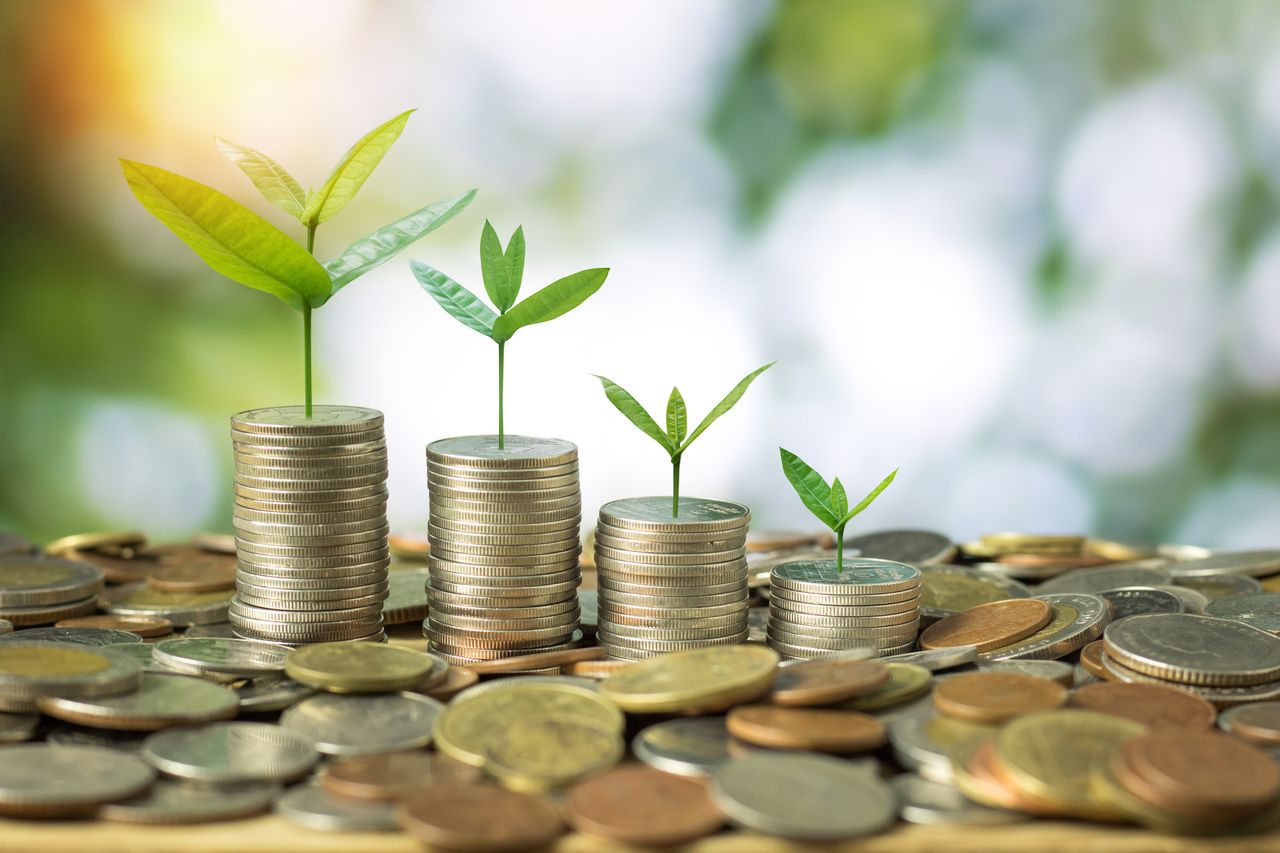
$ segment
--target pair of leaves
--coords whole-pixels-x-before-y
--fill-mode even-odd
[[[782,466],[785,474],[802,501],[812,514],[832,530],[840,533],[849,521],[867,508],[893,482],[898,472],[897,468],[887,476],[853,508],[849,508],[846,490],[837,476],[830,485],[810,466],[795,454],[783,448],[779,448]]]
[[[439,270],[418,261],[410,261],[411,270],[424,290],[450,315],[466,326],[502,345],[521,328],[555,319],[581,304],[602,286],[609,272],[608,268],[596,268],[579,271],[556,281],[514,305],[523,275],[525,245],[522,229],[517,229],[504,252],[491,225],[487,221],[481,237],[481,261],[486,290],[498,309],[497,313],[469,290]]]
[[[666,418],[667,426],[665,432],[635,398],[619,385],[606,377],[597,375],[610,402],[639,429],[659,444],[673,460],[680,456],[712,423],[725,414],[739,401],[754,380],[777,362],[770,362],[747,375],[705,416],[691,434],[686,435],[688,424],[687,408],[678,388],[673,388],[667,404]]]
[[[216,271],[240,284],[270,293],[296,309],[319,307],[346,285],[391,259],[404,248],[451,219],[474,199],[475,190],[458,197],[432,203],[352,243],[338,258],[322,266],[303,248],[262,217],[215,189],[158,167],[121,160],[126,180],[140,202]],[[363,137],[343,158],[323,187],[326,201],[317,208],[318,221],[323,221],[347,203],[390,144],[385,138],[392,129],[397,137],[407,117],[407,112]],[[321,196],[303,192],[297,182],[277,163],[259,152],[220,141],[223,150],[241,167],[268,200],[302,220],[310,203]]]

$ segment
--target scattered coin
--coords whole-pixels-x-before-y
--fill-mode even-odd
[[[98,647],[127,643],[141,643],[143,638],[135,633],[118,629],[73,627],[40,627],[26,629],[5,635],[0,642],[53,642]]]
[[[399,814],[400,826],[412,837],[425,844],[460,850],[513,851],[535,849],[549,844],[562,834],[564,828],[558,811],[549,801],[536,796],[489,786],[462,786],[447,788],[437,785],[404,802]]]
[[[1186,610],[1182,597],[1172,592],[1154,587],[1127,587],[1099,592],[1098,595],[1104,599],[1111,605],[1113,621],[1130,616],[1161,613],[1180,613]]]
[[[1218,725],[1226,731],[1258,745],[1272,747],[1280,744],[1280,702],[1256,702],[1232,708],[1223,712],[1218,718]]]
[[[1042,678],[1012,673],[979,672],[956,675],[938,684],[933,691],[933,703],[939,712],[957,718],[979,722],[995,723],[1034,712],[1054,709],[1063,706],[1068,694],[1061,684]]]
[[[391,571],[388,577],[389,586],[387,599],[383,604],[384,621],[388,625],[394,625],[420,621],[429,614],[429,596],[427,590],[429,579],[429,569],[407,569],[397,571]]]
[[[727,728],[731,735],[750,744],[776,749],[804,750],[845,754],[867,752],[884,744],[886,737],[883,723],[866,714],[848,710],[803,708],[785,708],[763,705],[747,705],[733,708],[727,716]]]
[[[11,532],[0,531],[0,556],[19,556],[31,554],[35,549],[34,543],[22,535]]]
[[[699,778],[709,777],[729,758],[728,745],[730,740],[724,716],[676,719],[649,726],[636,735],[632,743],[632,748],[637,758],[655,769],[678,775]]]
[[[975,662],[979,656],[976,646],[956,646],[942,649],[912,651],[881,657],[879,661],[886,664],[895,663],[910,664],[931,671],[946,670]]]
[[[1280,550],[1258,550],[1237,552],[1220,552],[1200,559],[1178,562],[1171,565],[1169,571],[1177,579],[1221,575],[1244,575],[1254,577],[1263,577],[1280,573]]]
[[[1069,655],[1101,635],[1111,619],[1110,605],[1101,596],[1079,593],[1062,593],[1041,596],[1053,609],[1053,615],[1049,623],[1032,635],[1006,646],[979,653],[980,660],[1005,660],[1022,658],[1041,659],[1058,659]]]
[[[285,781],[301,777],[318,761],[319,755],[308,738],[282,726],[250,722],[220,722],[199,727],[170,729],[153,734],[144,741],[142,755],[148,763],[170,776],[213,783],[233,783],[257,781]]]
[[[954,783],[951,752],[960,742],[987,738],[995,732],[995,726],[956,719],[936,713],[931,705],[925,705],[917,712],[905,712],[888,719],[888,734],[895,756],[902,765],[933,781],[949,785]]]
[[[664,846],[688,843],[716,831],[724,823],[724,816],[711,800],[705,785],[647,767],[633,765],[616,768],[580,783],[569,793],[564,809],[566,819],[574,829],[588,836],[639,846]]]
[[[12,712],[29,712],[35,710],[36,701],[40,696],[89,697],[116,695],[136,689],[142,680],[142,666],[132,659],[103,649],[48,642],[0,642],[0,710]]]
[[[44,553],[51,556],[57,556],[72,551],[94,550],[112,547],[139,547],[145,544],[147,540],[144,534],[136,532],[96,532],[69,535],[45,544]]]
[[[144,673],[138,691],[121,695],[90,698],[63,698],[48,696],[37,699],[37,705],[42,712],[50,716],[80,725],[118,730],[153,731],[177,725],[189,725],[228,719],[238,715],[239,703],[235,692],[225,687],[188,676]]]
[[[338,796],[364,800],[402,800],[428,787],[478,784],[484,778],[481,770],[440,754],[417,751],[364,755],[340,760],[328,765],[320,776],[320,783],[325,789]]]
[[[715,775],[711,791],[712,799],[733,822],[749,829],[803,841],[829,841],[855,837],[878,831],[892,822],[896,814],[894,795],[879,778],[841,759],[813,754],[762,751],[728,761]]]
[[[387,693],[416,687],[428,688],[444,678],[449,665],[437,656],[395,647],[364,643],[326,643],[306,646],[290,653],[285,663],[285,672],[297,682],[337,693]]]
[[[890,677],[886,684],[867,693],[842,703],[841,707],[864,712],[879,711],[903,704],[922,695],[930,690],[932,676],[930,670],[915,664],[890,662],[885,664],[890,669]]]
[[[303,700],[284,711],[280,719],[280,726],[305,736],[321,753],[344,756],[396,751],[426,746],[431,742],[433,726],[445,707],[442,703],[421,694],[404,692],[389,694],[345,695],[322,693]]]
[[[373,800],[358,800],[334,795],[318,786],[303,784],[292,787],[275,801],[275,812],[289,822],[312,830],[338,832],[374,832],[395,830],[398,826],[395,804]]]
[[[428,688],[420,691],[431,697],[443,702],[447,701],[462,691],[476,684],[479,680],[479,675],[472,669],[462,666],[450,666],[446,672],[444,679]]]
[[[1182,730],[1204,731],[1212,726],[1216,717],[1216,708],[1203,698],[1173,688],[1156,685],[1108,682],[1093,684],[1073,691],[1069,700],[1072,707],[1128,718],[1143,724],[1151,731]]]
[[[214,674],[248,678],[279,672],[284,669],[288,649],[272,644],[240,639],[184,638],[160,641],[155,647],[155,659],[168,669],[194,675]]]
[[[919,644],[925,649],[972,645],[981,653],[1005,646],[1028,637],[1048,624],[1052,616],[1052,608],[1043,600],[1032,598],[1003,600],[977,606],[947,617],[933,624],[920,635]]]
[[[1170,582],[1170,575],[1165,570],[1121,565],[1115,565],[1101,568],[1079,569],[1067,572],[1044,582],[1037,588],[1037,594],[1042,595],[1053,593],[1081,593],[1096,594],[1107,591],[1130,587],[1149,587]]]
[[[195,593],[176,593],[153,589],[144,582],[110,589],[102,597],[101,605],[107,612],[115,615],[157,617],[167,618],[175,627],[227,621],[228,609],[232,596],[229,591],[222,591]]]
[[[71,817],[92,815],[101,804],[130,797],[148,788],[155,778],[155,771],[135,756],[120,751],[93,747],[40,744],[20,744],[4,747],[0,770],[0,814],[19,817]]]
[[[265,713],[282,711],[315,694],[317,689],[301,684],[279,674],[258,677],[235,688],[241,713]]]
[[[706,711],[721,709],[760,697],[769,691],[779,658],[772,650],[760,647],[731,646],[696,649],[666,655],[638,663],[614,674],[601,684],[604,695],[626,711],[637,713],[664,713],[695,710]]]
[[[889,679],[889,669],[881,664],[868,661],[819,660],[804,661],[795,666],[779,668],[772,684],[769,701],[776,705],[793,706],[823,705],[849,699],[883,686]]]
[[[1051,680],[1066,687],[1072,687],[1075,681],[1075,668],[1070,664],[1052,660],[1011,660],[978,663],[978,670],[983,672],[1014,673]]]
[[[1256,594],[1232,596],[1211,601],[1204,609],[1204,615],[1212,617],[1231,619],[1272,634],[1280,633],[1280,592],[1265,592]]]
[[[103,628],[129,632],[144,638],[152,638],[164,636],[173,633],[173,625],[166,619],[159,617],[129,617],[109,615],[97,615],[71,618],[57,622],[54,628]]]
[[[0,744],[16,743],[29,740],[35,735],[40,719],[39,714],[22,714],[0,713]]]
[[[533,653],[495,660],[477,661],[468,664],[468,668],[478,674],[509,673],[550,666],[560,666],[576,662],[598,660],[604,657],[605,651],[599,647],[583,647]]]
[[[1220,733],[1195,733],[1179,731],[1147,734],[1131,738],[1120,746],[1113,764],[1118,782],[1133,795],[1151,804],[1212,823],[1226,822],[1259,812],[1273,804],[1280,795],[1280,769],[1267,753],[1242,741]]]
[[[181,593],[195,593],[234,589],[236,577],[236,561],[231,555],[208,552],[195,546],[174,546],[160,553],[158,568],[148,574],[146,581],[150,587],[163,591]]]
[[[891,530],[868,533],[845,540],[845,547],[854,549],[858,556],[888,560],[923,567],[946,562],[957,553],[957,548],[950,538],[942,534],[923,530]]]
[[[1131,617],[1108,626],[1104,637],[1106,653],[1120,663],[1137,671],[1169,680],[1189,684],[1230,686],[1255,684],[1280,678],[1280,638],[1235,621],[1187,614],[1161,614]]]
[[[531,718],[510,722],[487,741],[485,753],[485,770],[507,788],[529,792],[539,792],[564,787],[578,780],[603,771],[616,764],[625,754],[625,745],[620,734],[612,728],[582,721],[541,718]]]
[[[921,615],[930,619],[939,619],[979,605],[1012,598],[1026,598],[1030,596],[1029,589],[1017,581],[978,570],[954,565],[938,564],[922,567],[920,610]]]
[[[1013,811],[987,807],[969,800],[955,787],[926,779],[918,775],[907,773],[892,777],[888,782],[898,799],[900,817],[907,822],[928,825],[956,825],[983,826],[1012,823],[1026,820],[1025,816]]]
[[[203,785],[161,779],[144,793],[129,799],[105,804],[96,812],[99,818],[113,822],[152,825],[181,825],[240,819],[258,814],[269,809],[280,791],[279,785],[267,782],[245,782],[227,786]]]

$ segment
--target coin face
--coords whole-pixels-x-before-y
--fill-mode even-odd
[[[1025,675],[1050,680],[1069,688],[1075,684],[1075,668],[1070,664],[1054,660],[1010,660],[978,663],[978,671],[1011,673]]]
[[[115,750],[93,747],[38,744],[20,744],[4,747],[4,760],[0,762],[0,813],[14,816],[37,817],[67,817],[92,814],[100,804],[130,797],[151,786],[156,772],[135,756]]]
[[[173,624],[182,626],[226,621],[228,608],[232,595],[230,591],[220,591],[197,593],[176,593],[153,589],[143,583],[112,589],[103,596],[103,608],[110,613],[122,615],[160,616],[169,619]]]
[[[995,723],[1033,712],[1056,709],[1066,703],[1067,691],[1061,684],[1047,679],[1014,673],[979,672],[959,674],[940,683],[933,689],[933,704],[938,711],[949,716],[976,722]]]
[[[1104,591],[1097,593],[1111,605],[1113,621],[1130,616],[1155,613],[1180,613],[1186,609],[1182,598],[1173,592],[1152,587],[1128,587]]]
[[[1220,598],[1209,603],[1204,610],[1204,615],[1234,620],[1272,634],[1280,633],[1280,593],[1266,592],[1249,595],[1243,595]]]
[[[232,718],[239,712],[239,703],[235,692],[225,687],[188,676],[153,673],[144,673],[137,692],[113,696],[74,699],[70,698],[43,697],[36,702],[43,713],[75,724],[119,730],[153,731],[176,725],[188,725]]]
[[[479,850],[500,851],[534,849],[551,844],[564,830],[558,810],[544,798],[491,786],[433,787],[405,801],[399,816],[401,828],[420,842],[456,850]]]
[[[1223,712],[1218,718],[1218,724],[1224,730],[1256,744],[1269,747],[1280,744],[1280,702],[1258,702],[1235,707]]]
[[[862,557],[875,558],[910,564],[920,567],[944,562],[956,553],[956,546],[949,537],[932,531],[907,529],[882,531],[859,535],[846,540],[844,547],[856,549],[855,553]]]
[[[476,784],[483,780],[483,774],[479,769],[437,753],[407,751],[351,757],[329,764],[320,778],[321,785],[327,790],[339,796],[363,800],[397,801],[411,796],[423,789],[435,786],[454,786]]]
[[[882,686],[845,702],[840,706],[853,710],[868,712],[879,711],[902,704],[918,697],[929,691],[932,679],[931,671],[916,664],[893,662],[885,662],[890,672],[890,679]]]
[[[672,516],[672,501],[670,495],[649,497],[629,498],[610,502],[601,507],[600,518],[602,523],[627,529],[685,531],[745,528],[750,521],[750,510],[745,506],[734,502],[681,496],[679,503],[679,516]]]
[[[927,649],[972,645],[982,652],[1008,645],[1031,635],[1048,624],[1052,616],[1052,607],[1041,599],[1023,598],[1003,600],[976,606],[940,620],[924,631],[919,641],[922,648]]]
[[[349,695],[321,694],[308,698],[286,710],[280,718],[281,726],[296,731],[313,742],[318,750],[329,755],[356,755],[410,749],[425,746],[431,742],[434,723],[445,707],[441,702],[415,692],[371,695]]]
[[[1280,794],[1280,769],[1267,753],[1247,743],[1220,733],[1160,732],[1133,737],[1120,746],[1116,764],[1118,781],[1141,798],[1176,811],[1220,821],[1235,814],[1256,812],[1272,804]]]
[[[1143,724],[1149,731],[1174,730],[1206,731],[1214,724],[1217,709],[1204,699],[1180,690],[1152,684],[1136,684],[1104,682],[1088,685],[1072,692],[1069,703],[1072,707],[1120,716]]]
[[[156,658],[164,665],[173,669],[197,675],[212,673],[249,677],[281,671],[285,666],[287,649],[269,644],[237,639],[205,638],[184,638],[160,641],[155,647]]]
[[[427,445],[428,459],[456,466],[474,465],[478,467],[491,467],[496,463],[520,467],[519,463],[536,463],[542,466],[552,466],[565,464],[577,458],[577,447],[573,443],[553,438],[543,438],[508,434],[504,436],[503,446],[499,448],[499,440],[497,435],[464,436],[437,440]]]
[[[603,694],[625,710],[640,713],[656,713],[695,709],[708,709],[725,703],[734,704],[760,696],[768,690],[775,673],[778,657],[772,650],[762,647],[729,646],[693,649],[648,660],[615,673],[602,686]]]
[[[442,676],[448,664],[434,655],[394,647],[363,643],[327,643],[307,646],[291,652],[284,665],[289,676],[301,683],[338,693],[392,692],[413,687],[424,682],[434,669]]]
[[[808,841],[829,841],[855,837],[878,831],[892,822],[896,813],[893,794],[876,776],[845,761],[821,755],[763,751],[730,761],[715,774],[711,791],[712,799],[733,822],[747,828],[787,838]]]
[[[625,745],[620,734],[613,728],[579,720],[562,720],[542,718],[531,718],[512,721],[487,742],[485,754],[485,770],[505,787],[515,790],[538,792],[566,786],[579,779],[604,771],[618,762],[625,753]]]
[[[233,428],[242,431],[259,433],[291,433],[299,428],[313,434],[340,433],[356,432],[381,426],[384,417],[376,410],[349,406],[315,405],[309,417],[304,406],[295,406],[264,408],[240,412],[232,417]]]
[[[883,724],[875,718],[864,713],[849,710],[808,708],[786,708],[763,705],[746,705],[731,709],[727,718],[727,727],[731,735],[747,743],[774,749],[804,750],[845,754],[861,753],[878,748],[885,743],[886,736]]]
[[[675,719],[649,726],[636,735],[632,743],[632,748],[637,758],[658,770],[674,774],[699,778],[709,777],[729,759],[728,746],[730,740],[724,716]]]
[[[0,642],[0,697],[27,702],[28,707],[19,708],[9,707],[4,710],[34,710],[34,699],[43,695],[78,696],[98,696],[120,694],[134,689],[141,683],[142,667],[135,660],[103,649],[53,643]]]
[[[1187,614],[1160,614],[1131,617],[1108,626],[1104,639],[1106,652],[1122,664],[1138,671],[1181,683],[1211,685],[1250,685],[1280,678],[1280,638],[1235,621]]]
[[[109,615],[98,615],[71,618],[57,623],[54,628],[105,628],[128,632],[143,638],[153,638],[171,634],[173,630],[172,623],[162,617],[129,617]]]
[[[320,758],[308,738],[282,726],[247,722],[220,722],[199,727],[170,729],[152,735],[143,743],[142,755],[148,763],[165,773],[180,778],[221,783],[291,780],[304,775]]]
[[[113,822],[152,825],[177,825],[232,820],[251,816],[268,810],[280,791],[279,785],[267,782],[240,783],[232,787],[212,786],[198,786],[178,781],[159,780],[143,794],[122,801],[104,804],[97,812],[97,818]]]
[[[975,646],[957,646],[944,649],[911,651],[880,658],[880,662],[886,664],[894,663],[911,664],[933,672],[965,665],[977,661],[978,651]]]
[[[312,785],[296,785],[275,801],[275,812],[288,821],[312,830],[342,832],[376,832],[394,830],[397,826],[394,804],[373,800],[356,800],[335,795],[320,787]]]
[[[772,569],[773,584],[800,591],[818,591],[853,594],[860,593],[892,592],[919,586],[921,574],[920,570],[911,566],[884,560],[859,559],[845,560],[843,571],[837,572],[834,561],[810,560],[785,563]]]
[[[565,802],[565,817],[575,830],[585,835],[639,846],[663,846],[687,843],[714,832],[723,824],[724,817],[711,801],[705,785],[646,767],[633,765],[618,768],[593,777],[575,786]]]
[[[1053,614],[1049,623],[1032,635],[1006,646],[979,653],[980,660],[1005,660],[1019,658],[1052,659],[1064,657],[1100,636],[1111,619],[1109,603],[1097,595],[1078,593],[1060,593],[1040,597],[1052,606]]]
[[[1167,571],[1144,568],[1135,568],[1118,565],[1114,566],[1074,570],[1045,581],[1039,586],[1037,592],[1041,595],[1053,593],[1096,593],[1128,587],[1147,587],[1167,583],[1171,580]]]
[[[142,643],[142,636],[125,630],[95,627],[40,627],[26,629],[5,635],[0,642],[52,642],[97,647],[126,643]]]

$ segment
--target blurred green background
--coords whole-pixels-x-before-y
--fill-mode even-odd
[[[135,203],[119,174],[118,156],[154,163],[219,187],[302,239],[216,151],[215,134],[266,151],[312,185],[362,132],[407,107],[419,108],[402,139],[342,218],[321,228],[316,253],[328,260],[354,238],[428,201],[480,188],[470,210],[407,252],[478,288],[477,236],[485,216],[505,235],[522,222],[529,238],[528,289],[583,266],[612,266],[606,289],[577,313],[519,339],[510,349],[508,428],[580,443],[587,514],[608,498],[664,491],[663,456],[609,408],[589,372],[609,374],[656,410],[677,381],[697,418],[746,371],[774,357],[781,362],[684,462],[688,492],[749,501],[759,527],[805,523],[776,464],[779,443],[860,491],[900,464],[900,479],[860,524],[936,526],[958,537],[1007,528],[1234,547],[1271,544],[1280,510],[1280,155],[1280,6],[1266,2],[945,2],[890,0],[563,2],[196,2],[192,0],[8,0],[0,12],[0,525],[41,539],[88,528],[141,528],[160,538],[229,527],[230,457],[226,417],[239,409],[301,401],[299,317],[275,300],[218,278]],[[425,527],[424,443],[443,435],[493,431],[493,347],[442,315],[397,260],[345,291],[317,315],[318,400],[382,407],[389,421],[393,526]]]

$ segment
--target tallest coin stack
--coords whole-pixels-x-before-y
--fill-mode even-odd
[[[581,503],[576,445],[562,440],[507,435],[501,449],[496,436],[467,436],[436,441],[426,447],[430,503],[429,614],[423,629],[432,649],[456,664],[504,658],[571,646],[580,621],[578,601]]]
[[[370,409],[339,406],[316,406],[309,418],[301,406],[246,411],[231,418],[235,462],[236,595],[231,602],[229,619],[237,636],[290,644],[382,638],[382,607],[388,593],[387,456],[382,413]]]

